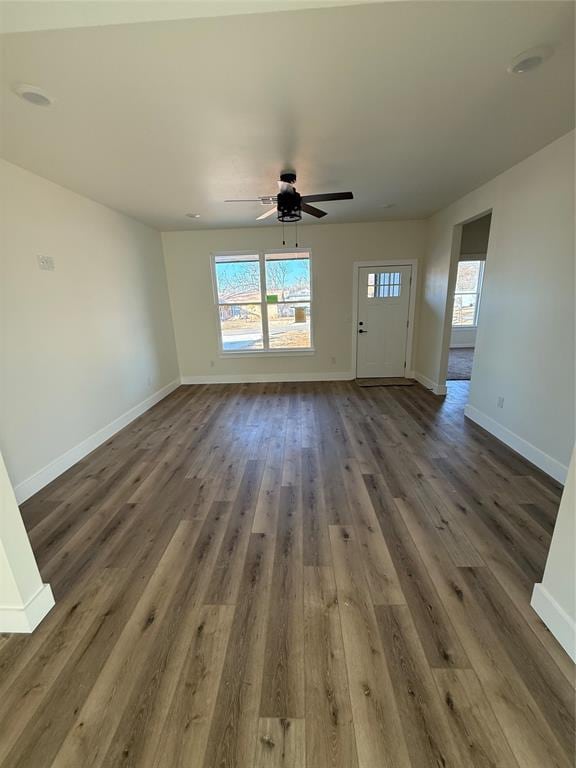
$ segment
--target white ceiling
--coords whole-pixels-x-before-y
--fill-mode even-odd
[[[5,33],[83,27],[177,19],[197,18],[315,8],[378,2],[382,0],[0,0],[0,30]]]
[[[164,21],[4,34],[3,157],[17,164],[163,230],[252,225],[263,209],[259,204],[225,204],[225,198],[274,194],[279,171],[287,165],[296,167],[300,193],[353,190],[356,200],[322,204],[330,215],[323,222],[425,217],[571,130],[574,120],[574,6],[572,2],[481,2],[397,2],[258,14]],[[540,69],[523,76],[509,76],[505,68],[518,52],[543,42],[554,45],[555,53]],[[10,85],[19,81],[41,86],[56,100],[50,108],[33,107],[12,94]],[[192,211],[202,215],[195,223],[183,215]]]

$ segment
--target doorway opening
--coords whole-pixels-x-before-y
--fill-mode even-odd
[[[446,382],[471,382],[479,327],[481,320],[481,301],[492,214],[489,212],[462,224],[455,230],[455,244],[459,245],[454,250],[454,257],[451,265],[450,284],[454,288],[449,294],[451,299],[447,314],[451,314],[447,343]],[[459,387],[464,390],[467,398],[469,384],[463,384]]]

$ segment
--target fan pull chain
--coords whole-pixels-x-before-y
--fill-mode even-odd
[[[295,227],[295,247],[298,248],[298,222],[296,222]]]
[[[285,228],[284,221],[282,221],[283,240],[282,243],[284,247],[285,245]]]

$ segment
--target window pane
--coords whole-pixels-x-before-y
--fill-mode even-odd
[[[298,252],[293,254],[266,254],[266,277],[267,295],[277,296],[277,302],[288,301],[292,302],[309,301],[311,296],[310,287],[310,262],[307,253]]]
[[[401,294],[401,273],[397,272],[384,272],[380,273],[368,274],[367,298],[382,298],[399,297]]]
[[[270,348],[279,349],[295,349],[310,348],[311,344],[310,325],[310,303],[286,303],[286,304],[267,305],[269,332]]]
[[[240,305],[227,304],[219,306],[219,312],[222,340],[222,347],[224,351],[241,351],[263,349],[263,340],[261,310],[261,305]]]
[[[456,296],[455,295],[454,305],[453,320],[452,322],[453,326],[471,326],[475,324],[477,294],[461,294]]]
[[[259,256],[255,255],[239,257],[217,256],[215,265],[218,299],[219,304],[227,303],[235,304],[261,301]]]
[[[468,292],[473,293],[477,292],[481,261],[471,261],[465,262],[461,261],[458,265],[458,268],[455,293],[464,293]]]

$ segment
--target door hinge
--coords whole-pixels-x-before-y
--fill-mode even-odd
[[[408,329],[409,325],[409,320],[407,320],[406,326]]]

